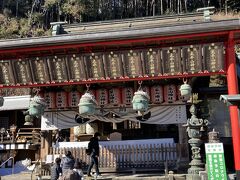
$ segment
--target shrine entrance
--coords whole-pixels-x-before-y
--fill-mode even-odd
[[[96,120],[111,123],[115,127],[118,122],[122,126],[128,126],[137,127],[140,123],[159,124],[177,124],[181,135],[180,144],[182,143],[184,131],[181,126],[187,118],[186,107],[190,104],[179,93],[179,87],[186,79],[189,84],[194,84],[195,77],[227,76],[228,94],[238,94],[238,87],[236,77],[236,67],[234,45],[240,42],[239,19],[205,21],[202,17],[191,15],[181,16],[180,23],[176,21],[177,17],[170,17],[172,24],[159,17],[146,19],[133,19],[129,21],[112,21],[106,24],[96,23],[79,26],[80,31],[67,35],[6,41],[0,41],[0,78],[1,90],[16,88],[41,88],[40,94],[47,102],[46,112],[42,119],[42,130],[72,127],[79,124],[76,120],[79,99],[86,89],[86,84],[90,87],[90,91],[95,95],[98,105],[96,113],[85,119],[80,116],[82,124],[92,123]],[[230,111],[235,159],[235,166],[238,173],[240,169],[240,135],[238,119],[238,111],[236,106],[230,106]],[[144,91],[150,95],[149,109],[140,118],[132,108],[131,99],[139,85],[140,80]],[[47,138],[53,134],[43,136],[44,148],[41,153],[44,160],[51,150],[51,145]],[[100,125],[96,123],[93,127]],[[92,27],[87,29],[82,27]]]

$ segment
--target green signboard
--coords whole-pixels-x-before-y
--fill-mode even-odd
[[[221,143],[206,143],[205,145],[206,157],[207,165],[208,179],[211,180],[227,180],[227,177],[225,163],[224,155],[223,144]]]

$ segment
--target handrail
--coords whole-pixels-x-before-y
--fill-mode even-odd
[[[5,164],[11,159],[13,159],[12,170],[12,174],[14,174],[14,157],[10,156],[12,157],[10,157],[0,165],[0,168]]]
[[[35,167],[33,169],[31,173],[31,180],[32,180],[32,176],[34,171],[35,170],[40,159],[38,159],[35,163]]]

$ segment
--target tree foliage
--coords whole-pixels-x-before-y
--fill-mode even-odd
[[[65,21],[69,23],[74,23],[94,21],[99,21],[115,19],[119,19],[150,16],[155,15],[161,15],[185,13],[195,11],[197,8],[209,6],[215,6],[218,11],[225,11],[230,9],[234,11],[240,11],[240,0],[0,0],[0,23],[2,23],[0,27],[0,38],[7,38],[28,37],[46,35],[50,32],[48,30],[50,27],[50,22],[59,21]]]

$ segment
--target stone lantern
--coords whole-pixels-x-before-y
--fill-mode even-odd
[[[201,139],[202,137],[203,132],[204,132],[206,127],[208,124],[208,120],[204,119],[200,119],[196,117],[196,108],[194,104],[190,107],[191,118],[187,120],[187,124],[183,125],[187,127],[187,132],[190,139],[188,141],[191,147],[192,155],[192,160],[189,165],[190,165],[190,168],[188,169],[187,180],[200,180],[199,172],[205,170],[204,165],[204,164],[201,159],[200,148],[200,147],[203,142]]]
[[[5,132],[6,134],[6,129],[5,128],[1,128],[0,131],[1,137],[1,141],[0,142],[3,143],[3,139]]]
[[[219,132],[215,131],[215,129],[212,130],[212,131],[208,133],[208,137],[209,143],[220,143]]]
[[[181,97],[182,96],[185,98],[183,99],[189,100],[191,96],[192,90],[191,86],[188,84],[187,85],[187,81],[182,81],[185,83],[181,85],[179,90],[180,90]]]
[[[95,113],[95,109],[97,105],[97,103],[94,96],[90,93],[88,91],[83,95],[82,96],[78,105],[79,107],[79,114],[93,114]]]
[[[12,143],[13,141],[14,143],[16,134],[17,126],[13,124],[14,125],[10,126],[10,131],[12,135],[11,139]]]
[[[33,120],[32,116],[28,115],[25,116],[25,121],[24,125],[28,126],[32,126],[33,124]]]
[[[135,92],[133,98],[132,102],[133,106],[133,110],[139,111],[138,112],[139,115],[143,115],[145,111],[149,110],[148,109],[149,103],[150,98],[148,94],[141,89],[141,82],[139,82],[140,86],[137,92]]]

